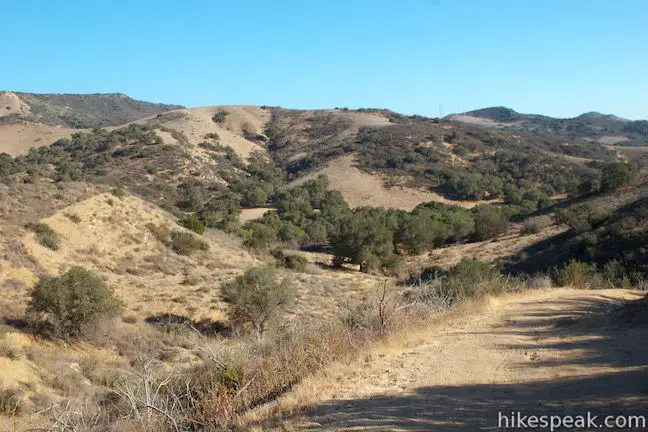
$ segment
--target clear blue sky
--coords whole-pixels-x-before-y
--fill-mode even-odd
[[[648,119],[648,0],[508,0],[297,0],[293,1],[213,0],[209,1],[83,0],[0,0],[3,43],[0,52],[0,89],[46,93],[122,92],[139,99],[195,106],[223,104],[267,104],[294,108],[385,107],[401,112],[436,115],[504,104],[517,110],[566,117],[594,110],[634,119]]]

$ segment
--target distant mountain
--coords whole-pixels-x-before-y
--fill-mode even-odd
[[[26,121],[55,126],[60,126],[74,128],[87,128],[119,125],[146,117],[155,115],[168,111],[183,108],[179,105],[170,105],[138,101],[120,93],[104,94],[37,94],[5,91],[0,93],[0,122],[5,124],[20,121]]]
[[[506,107],[490,107],[459,114],[453,114],[446,118],[450,120],[521,131],[540,136],[561,136],[572,140],[578,139],[595,141],[610,145],[614,144],[636,146],[648,145],[648,121],[632,121],[609,114],[604,114],[597,112],[588,112],[574,118],[563,119],[534,114],[523,114]]]

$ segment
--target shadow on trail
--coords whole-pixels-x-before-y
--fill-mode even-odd
[[[306,426],[301,430],[370,430],[379,431],[400,430],[423,431],[449,431],[498,430],[498,412],[510,417],[511,411],[520,411],[524,414],[541,415],[586,415],[587,411],[600,415],[645,414],[648,407],[648,370],[640,370],[586,377],[537,382],[530,384],[482,384],[458,387],[444,386],[418,388],[413,394],[398,396],[377,396],[365,399],[337,401],[315,407],[310,413],[311,426]]]
[[[311,407],[305,415],[309,422],[300,426],[299,430],[444,431],[498,430],[498,411],[510,417],[512,411],[521,411],[525,414],[542,415],[585,415],[589,411],[600,416],[629,414],[648,415],[648,348],[645,343],[648,332],[647,325],[632,325],[625,321],[622,314],[623,302],[602,293],[584,292],[583,296],[547,301],[534,300],[525,302],[523,312],[507,313],[506,308],[502,310],[502,324],[484,330],[483,334],[500,335],[509,343],[498,347],[515,352],[532,352],[539,355],[524,362],[513,360],[505,367],[546,368],[549,377],[556,370],[556,378],[518,383],[488,383],[488,377],[481,383],[459,386],[438,386],[420,387],[401,395],[378,395],[362,399],[332,401]],[[570,371],[571,367],[578,367],[577,374]],[[552,352],[544,361],[543,353]],[[444,367],[432,364],[430,368]]]

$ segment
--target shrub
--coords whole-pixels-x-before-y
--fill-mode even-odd
[[[285,255],[282,260],[283,265],[287,268],[290,269],[302,272],[305,270],[309,263],[309,261],[304,257],[300,255]]]
[[[524,224],[522,230],[522,234],[524,235],[537,234],[541,232],[541,226],[538,221],[531,220],[527,220]]]
[[[212,116],[212,120],[216,123],[219,124],[224,122],[226,118],[226,117],[229,113],[229,112],[222,110],[217,112]]]
[[[497,236],[506,233],[508,226],[508,219],[502,209],[498,207],[485,205],[474,208],[475,228],[473,235],[476,241],[481,241],[496,237]]]
[[[294,289],[288,278],[278,281],[274,269],[267,267],[258,267],[250,269],[234,280],[222,286],[221,290],[223,299],[229,306],[228,314],[231,321],[236,324],[250,324],[261,338],[266,328],[268,321],[291,302],[294,296]]]
[[[192,234],[182,231],[174,230],[170,232],[170,242],[169,244],[173,251],[181,255],[190,255],[196,251],[205,251],[209,249],[209,245]]]
[[[10,345],[6,343],[2,343],[1,345],[0,343],[0,356],[7,358],[11,360],[15,360],[19,358],[19,355],[17,351]]]
[[[205,230],[205,226],[204,226],[203,222],[193,215],[185,215],[177,222],[182,226],[198,234],[203,234]]]
[[[60,246],[60,239],[55,231],[48,225],[45,223],[40,222],[36,223],[30,223],[25,226],[35,233],[38,240],[41,245],[53,250],[58,250]]]
[[[568,225],[571,229],[577,233],[588,231],[605,221],[610,216],[609,212],[601,211],[594,205],[590,203],[585,203],[583,204],[574,205],[564,209],[560,209],[555,212],[555,217],[556,223]]]
[[[116,197],[121,199],[128,195],[125,189],[121,187],[115,187],[110,190],[111,194]]]
[[[69,219],[74,223],[77,224],[81,222],[81,218],[78,214],[74,213],[65,213],[65,216]]]
[[[217,198],[211,200],[206,203],[197,215],[200,220],[204,223],[206,227],[222,229],[229,232],[236,230],[239,225],[239,217],[241,210],[239,203],[231,194],[226,196]]]
[[[637,167],[626,162],[616,162],[609,165],[602,170],[601,175],[601,191],[610,191],[618,188],[632,179],[636,175]]]
[[[120,302],[115,299],[102,280],[90,271],[80,267],[75,267],[58,277],[42,277],[32,291],[28,311],[39,313],[47,326],[45,331],[51,331],[52,335],[68,338],[82,336],[85,330],[97,323],[100,318],[107,316],[113,316],[120,310]]]
[[[360,265],[361,272],[371,272],[377,270],[384,264],[390,262],[394,254],[394,230],[398,222],[388,213],[381,209],[363,208],[358,210],[339,227],[339,232],[332,236],[331,241],[334,253],[337,258],[336,262],[343,262],[347,259],[352,263]]]
[[[558,286],[565,287],[569,286],[580,289],[587,289],[592,288],[591,279],[596,270],[588,264],[574,260],[571,260],[566,266],[559,270],[556,276],[556,282]]]
[[[464,260],[451,269],[447,275],[442,280],[440,288],[440,293],[455,302],[477,297],[490,293],[499,293],[505,290],[506,286],[501,277],[500,273],[496,267],[490,263],[474,260]]]

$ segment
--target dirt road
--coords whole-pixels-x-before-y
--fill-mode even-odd
[[[360,366],[355,374],[330,383],[323,396],[298,418],[285,419],[288,430],[365,431],[498,430],[498,411],[509,417],[514,410],[536,415],[580,415],[590,411],[601,415],[642,414],[648,416],[648,327],[644,325],[628,325],[615,310],[626,300],[638,298],[638,293],[622,290],[583,291],[564,289],[555,289],[520,294],[496,300],[489,308],[468,319],[460,319],[432,332],[424,343],[407,351],[371,360]]]

